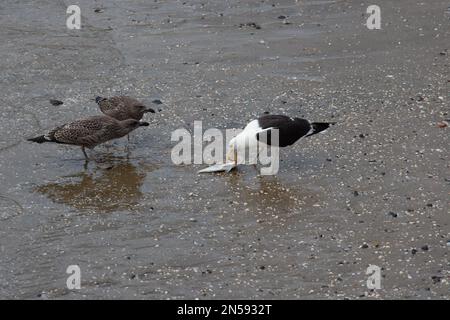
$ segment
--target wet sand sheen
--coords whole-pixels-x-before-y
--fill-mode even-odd
[[[110,1],[97,14],[89,1],[80,1],[85,24],[81,32],[68,31],[62,23],[65,9],[40,1],[20,4],[7,0],[0,30],[1,46],[2,122],[0,129],[0,253],[0,298],[137,298],[141,299],[190,298],[425,298],[448,299],[448,191],[448,128],[437,128],[435,123],[448,117],[448,62],[449,24],[446,1],[435,1],[425,6],[404,1],[382,2],[383,30],[371,32],[364,26],[365,8],[356,2],[328,1],[293,2],[191,1],[180,2]],[[280,173],[275,177],[257,177],[253,168],[243,168],[231,174],[196,175],[201,166],[173,166],[170,157],[172,131],[182,127],[192,129],[193,120],[202,120],[204,128],[237,128],[265,112],[339,123],[329,132],[281,153]],[[93,97],[128,94],[161,111],[144,119],[150,126],[134,134],[128,151],[125,138],[94,150],[96,161],[85,167],[79,150],[58,146],[36,146],[25,143],[25,139],[56,124],[99,113]],[[383,268],[383,291],[370,292],[365,286],[367,265],[376,264]],[[70,291],[65,288],[67,265],[78,264],[82,270],[82,291]],[[63,100],[63,105],[51,105],[49,99]],[[151,104],[156,99],[163,101],[161,105]]]

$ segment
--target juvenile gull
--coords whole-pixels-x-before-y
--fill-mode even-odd
[[[155,112],[152,108],[148,108],[141,102],[133,98],[126,96],[115,96],[110,98],[96,97],[95,101],[99,106],[100,110],[105,114],[118,120],[123,120],[130,119],[141,120],[146,112],[155,113]]]
[[[89,159],[84,148],[92,149],[98,145],[107,141],[123,137],[140,126],[148,126],[149,123],[133,119],[128,119],[120,121],[108,116],[95,116],[75,121],[58,127],[52,130],[49,133],[27,140],[38,143],[44,143],[49,142],[63,144],[75,145],[80,146],[86,159]]]
[[[281,147],[286,147],[292,145],[301,138],[311,136],[327,129],[336,123],[316,122],[311,122],[305,119],[289,117],[284,115],[264,115],[259,118],[248,123],[242,132],[229,141],[229,150],[227,154],[227,160],[234,162],[234,165],[245,163],[245,159],[238,160],[237,154],[245,154],[246,150],[254,148],[256,144],[260,141],[266,144]],[[273,129],[278,129],[278,142],[271,139]]]

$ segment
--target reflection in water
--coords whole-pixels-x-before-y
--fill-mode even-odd
[[[313,190],[302,188],[298,185],[294,184],[287,187],[281,182],[277,176],[261,176],[253,177],[251,181],[243,180],[239,174],[234,174],[230,176],[229,182],[231,190],[235,193],[237,199],[241,202],[247,203],[247,208],[254,208],[258,211],[288,212],[305,207],[311,206],[318,201],[318,194]]]
[[[140,189],[143,183],[145,177],[145,173],[139,172],[137,168],[129,163],[120,163],[107,168],[97,168],[92,172],[81,172],[77,174],[64,177],[65,181],[51,183],[37,187],[36,191],[45,195],[54,202],[69,205],[79,209],[89,209],[98,210],[106,212],[130,208],[138,203],[138,201],[142,196]]]
[[[18,201],[11,197],[4,195],[0,194],[0,220],[7,219],[18,214],[22,214],[24,210],[22,206]]]

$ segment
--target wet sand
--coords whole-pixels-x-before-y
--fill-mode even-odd
[[[415,2],[407,1],[380,1],[382,30],[368,30],[365,25],[367,4],[356,1],[144,1],[79,1],[82,14],[82,30],[68,30],[65,26],[66,1],[5,1],[0,6],[1,73],[0,180],[0,298],[38,299],[195,299],[317,299],[370,298],[409,299],[449,299],[450,208],[449,128],[437,128],[436,122],[449,118],[450,78],[449,69],[450,11],[448,1]],[[278,176],[259,177],[251,166],[231,174],[197,175],[200,165],[175,166],[171,160],[171,131],[184,127],[192,130],[194,120],[202,120],[204,128],[237,128],[265,112],[305,117],[314,121],[334,121],[338,123],[324,135],[317,135],[281,152],[281,167]],[[132,134],[128,151],[126,138],[98,147],[91,154],[98,160],[85,166],[80,148],[27,143],[25,139],[67,121],[98,113],[92,98],[127,93],[161,111],[145,117],[152,125]],[[82,274],[82,290],[66,289],[66,267],[79,264]],[[381,290],[368,290],[366,268],[373,264],[382,268]],[[61,99],[65,104],[53,107],[48,99]],[[153,99],[161,99],[162,105],[152,104]]]

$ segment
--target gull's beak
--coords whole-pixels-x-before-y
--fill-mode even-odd
[[[227,160],[231,161],[234,161],[233,157],[232,159],[233,153],[233,149],[235,148],[230,148],[227,153],[226,156],[226,160],[229,161]]]
[[[228,160],[234,162],[235,165],[237,165],[237,151],[235,147],[233,145],[228,152],[226,158]]]
[[[149,123],[147,122],[141,122],[140,121],[139,126],[149,126]]]
[[[149,108],[145,110],[145,113],[155,113],[155,110],[151,108]]]

